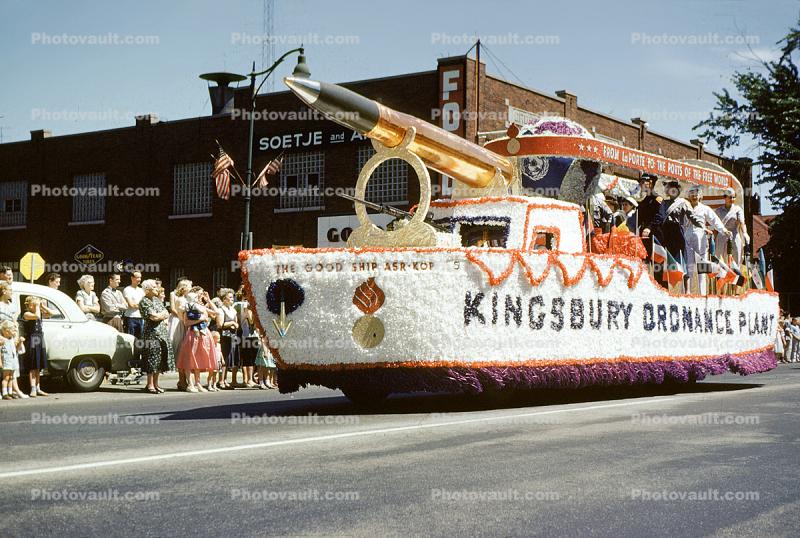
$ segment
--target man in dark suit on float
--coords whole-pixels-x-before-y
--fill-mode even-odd
[[[649,253],[652,253],[652,237],[660,235],[660,230],[663,220],[660,209],[663,198],[656,195],[654,190],[658,180],[656,176],[650,174],[644,173],[639,180],[640,190],[642,197],[638,204],[637,213],[637,222],[643,242]]]
[[[637,213],[638,226],[642,241],[648,254],[648,262],[652,257],[654,237],[663,245],[662,226],[667,212],[660,209],[664,198],[656,195],[655,190],[658,180],[655,175],[645,173],[639,178],[640,192],[642,197],[638,204]],[[654,275],[657,281],[661,281],[663,271],[660,265],[654,268]]]

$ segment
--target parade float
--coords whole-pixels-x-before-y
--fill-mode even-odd
[[[598,254],[587,240],[585,200],[605,180],[604,165],[702,186],[709,194],[733,187],[741,201],[742,187],[730,173],[709,163],[677,161],[599,140],[578,124],[563,118],[544,118],[531,125],[510,127],[506,135],[481,147],[416,118],[403,114],[335,85],[287,77],[286,84],[308,105],[330,115],[342,111],[357,112],[346,121],[333,119],[370,137],[376,152],[359,173],[354,198],[364,200],[371,173],[387,159],[403,159],[416,171],[421,196],[415,212],[386,232],[371,223],[365,204],[354,204],[360,225],[349,237],[347,248],[295,248],[242,251],[240,255],[244,280],[254,306],[258,327],[276,360],[280,392],[292,392],[310,384],[340,389],[354,401],[377,401],[391,393],[420,391],[476,393],[518,390],[693,381],[728,371],[745,375],[771,370],[776,364],[773,346],[778,314],[778,295],[755,289],[736,295],[695,295],[666,288],[654,279],[649,264],[634,245],[637,236],[622,238],[623,247]],[[431,200],[430,168],[454,178],[456,187],[448,199]]]

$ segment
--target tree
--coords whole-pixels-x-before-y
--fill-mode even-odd
[[[783,211],[771,224],[769,241],[766,251],[775,268],[777,285],[781,292],[794,293],[800,291],[800,279],[792,278],[800,265],[800,155],[800,79],[794,56],[800,53],[800,19],[797,24],[778,44],[781,48],[781,57],[776,61],[760,61],[762,69],[734,73],[732,82],[739,96],[735,97],[726,89],[714,94],[717,102],[709,118],[695,126],[700,138],[716,142],[722,154],[739,144],[743,136],[750,136],[761,148],[761,155],[753,163],[761,166],[762,173],[756,184],[770,186],[768,199]],[[800,307],[800,301],[793,301],[795,308]]]

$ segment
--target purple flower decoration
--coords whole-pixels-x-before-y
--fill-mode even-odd
[[[543,135],[578,136],[588,138],[593,138],[591,134],[582,126],[576,122],[562,117],[552,116],[540,117],[537,121],[523,126],[521,133],[522,136]]]
[[[544,121],[535,125],[533,132],[534,135],[539,135],[548,133],[558,135],[568,136],[573,135],[583,135],[584,132],[579,126],[571,125],[565,121]]]

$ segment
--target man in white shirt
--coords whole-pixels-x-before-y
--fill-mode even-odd
[[[112,326],[122,333],[123,330],[122,315],[128,308],[128,304],[119,288],[121,278],[119,274],[115,273],[108,277],[108,285],[101,294],[100,299],[101,312],[103,321]]]
[[[133,335],[137,338],[141,338],[143,329],[143,322],[139,308],[139,303],[144,296],[144,292],[139,285],[143,279],[140,271],[134,271],[130,276],[131,284],[123,290],[123,297],[126,301],[127,307],[124,311],[123,316],[123,325],[126,333]]]
[[[697,262],[708,261],[709,242],[708,237],[712,232],[708,227],[723,235],[730,237],[732,233],[727,230],[715,212],[708,206],[701,202],[703,194],[700,186],[693,186],[688,192],[687,197],[695,219],[690,219],[684,227],[684,235],[687,253],[687,269],[690,274],[689,289],[691,291],[693,282],[699,282],[699,293],[704,296],[707,292],[707,278],[706,274],[697,275]]]
[[[787,331],[792,343],[790,355],[786,354],[786,361],[794,363],[800,361],[800,318],[795,317],[786,325]]]

